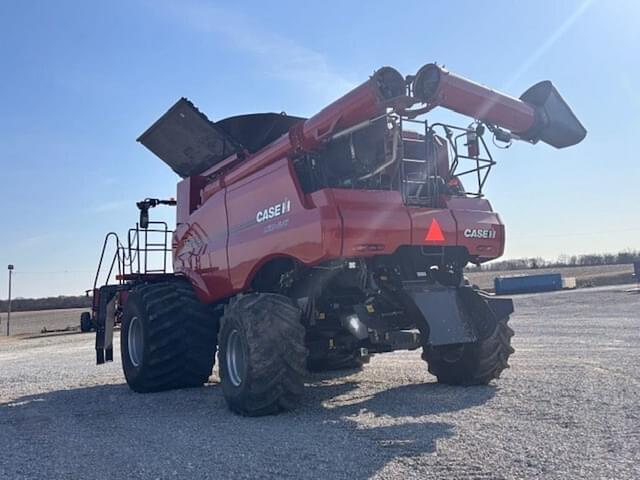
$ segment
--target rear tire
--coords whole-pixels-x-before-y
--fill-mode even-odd
[[[80,318],[80,328],[81,332],[85,333],[91,331],[93,327],[93,323],[91,317],[91,313],[89,312],[82,312]]]
[[[515,332],[507,325],[509,318],[499,321],[493,334],[484,340],[471,344],[465,344],[456,346],[426,347],[423,351],[423,359],[427,361],[429,372],[437,377],[439,383],[454,385],[486,385],[492,380],[498,378],[504,369],[509,368],[508,357],[515,352],[511,345],[511,338]]]
[[[246,416],[262,416],[289,410],[296,406],[303,391],[306,371],[307,350],[304,343],[305,329],[300,321],[301,312],[289,298],[276,294],[256,293],[233,297],[225,309],[219,337],[220,349],[219,354],[221,383],[228,406],[235,413]]]
[[[129,293],[124,310],[121,334],[121,354],[124,373],[127,383],[133,391],[142,393],[201,386],[209,379],[215,359],[218,320],[212,308],[200,303],[188,281],[174,280],[136,286]]]

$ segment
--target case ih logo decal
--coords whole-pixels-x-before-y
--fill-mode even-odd
[[[269,207],[257,212],[256,217],[256,222],[260,223],[271,219],[288,213],[291,209],[291,205],[289,200],[286,197],[283,201],[275,205]]]
[[[465,229],[463,232],[464,237],[468,238],[487,239],[495,239],[497,235],[496,231],[492,229]]]

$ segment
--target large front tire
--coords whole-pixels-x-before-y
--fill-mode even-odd
[[[291,409],[296,406],[303,389],[306,370],[307,350],[304,343],[305,330],[300,321],[301,312],[289,298],[277,294],[256,293],[233,297],[225,309],[219,337],[220,376],[224,394],[229,407],[233,412],[247,416],[257,416],[273,414]]]
[[[494,332],[490,337],[472,344],[466,344],[455,346],[425,347],[423,353],[423,359],[427,361],[429,372],[437,377],[439,383],[454,385],[486,385],[492,380],[498,378],[504,369],[509,368],[508,361],[510,355],[515,352],[511,345],[511,338],[514,333],[507,323],[509,318],[507,317],[499,321]]]
[[[132,390],[142,393],[201,386],[207,381],[211,373],[215,358],[218,321],[215,313],[212,308],[201,303],[197,298],[190,284],[183,280],[177,279],[169,281],[140,285],[133,288],[129,293],[124,310],[121,334],[121,357],[126,381]]]

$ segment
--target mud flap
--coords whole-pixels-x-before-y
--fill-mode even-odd
[[[120,288],[119,286],[104,286],[99,289],[98,311],[96,313],[96,342],[95,346],[96,352],[96,363],[99,365],[109,361],[113,361],[113,330],[115,311],[116,294]]]
[[[464,307],[471,317],[478,336],[482,340],[487,338],[493,334],[497,326],[497,323],[510,315],[514,310],[512,298],[498,298],[485,292],[468,287],[463,287],[458,289],[458,293],[463,302]]]
[[[468,287],[420,286],[405,286],[404,290],[412,301],[428,328],[427,345],[434,346],[467,343],[471,343],[487,338],[495,331],[498,321],[513,312],[513,304],[511,299],[496,299],[487,294]]]

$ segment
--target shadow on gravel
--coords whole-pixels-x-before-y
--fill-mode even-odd
[[[383,447],[373,466],[372,474],[396,457],[409,457],[436,451],[436,440],[453,436],[452,425],[441,421],[433,421],[428,417],[444,414],[482,405],[495,396],[496,390],[495,386],[463,387],[454,387],[432,383],[402,385],[394,388],[385,389],[371,395],[357,395],[359,384],[350,380],[339,384],[313,384],[308,387],[315,403],[323,404],[330,417],[349,428],[354,435],[362,437],[374,442],[376,447]]]
[[[346,381],[339,383],[323,383],[328,379],[335,380],[335,377],[328,377],[319,382],[308,384],[307,391],[311,402],[316,404],[332,399],[336,400],[337,406],[329,407],[330,410],[336,410],[345,415],[353,414],[361,410],[365,410],[375,414],[393,417],[417,417],[457,411],[476,406],[482,405],[495,396],[497,388],[493,385],[466,387],[456,387],[433,383],[411,384],[385,389],[371,395],[353,396],[348,392],[354,392],[361,387],[358,381]],[[344,401],[340,401],[341,396],[345,397]]]
[[[203,388],[142,395],[131,392],[125,384],[86,387],[27,396],[0,405],[0,467],[10,478],[43,476],[37,465],[48,465],[47,478],[263,478],[369,478],[396,458],[416,456],[436,451],[438,440],[454,436],[452,425],[435,416],[483,404],[495,395],[494,387],[456,388],[431,383],[404,385],[367,395],[351,371],[338,378],[334,375],[312,377],[303,403],[295,412],[262,418],[241,418],[228,412],[219,384],[210,384]]]

